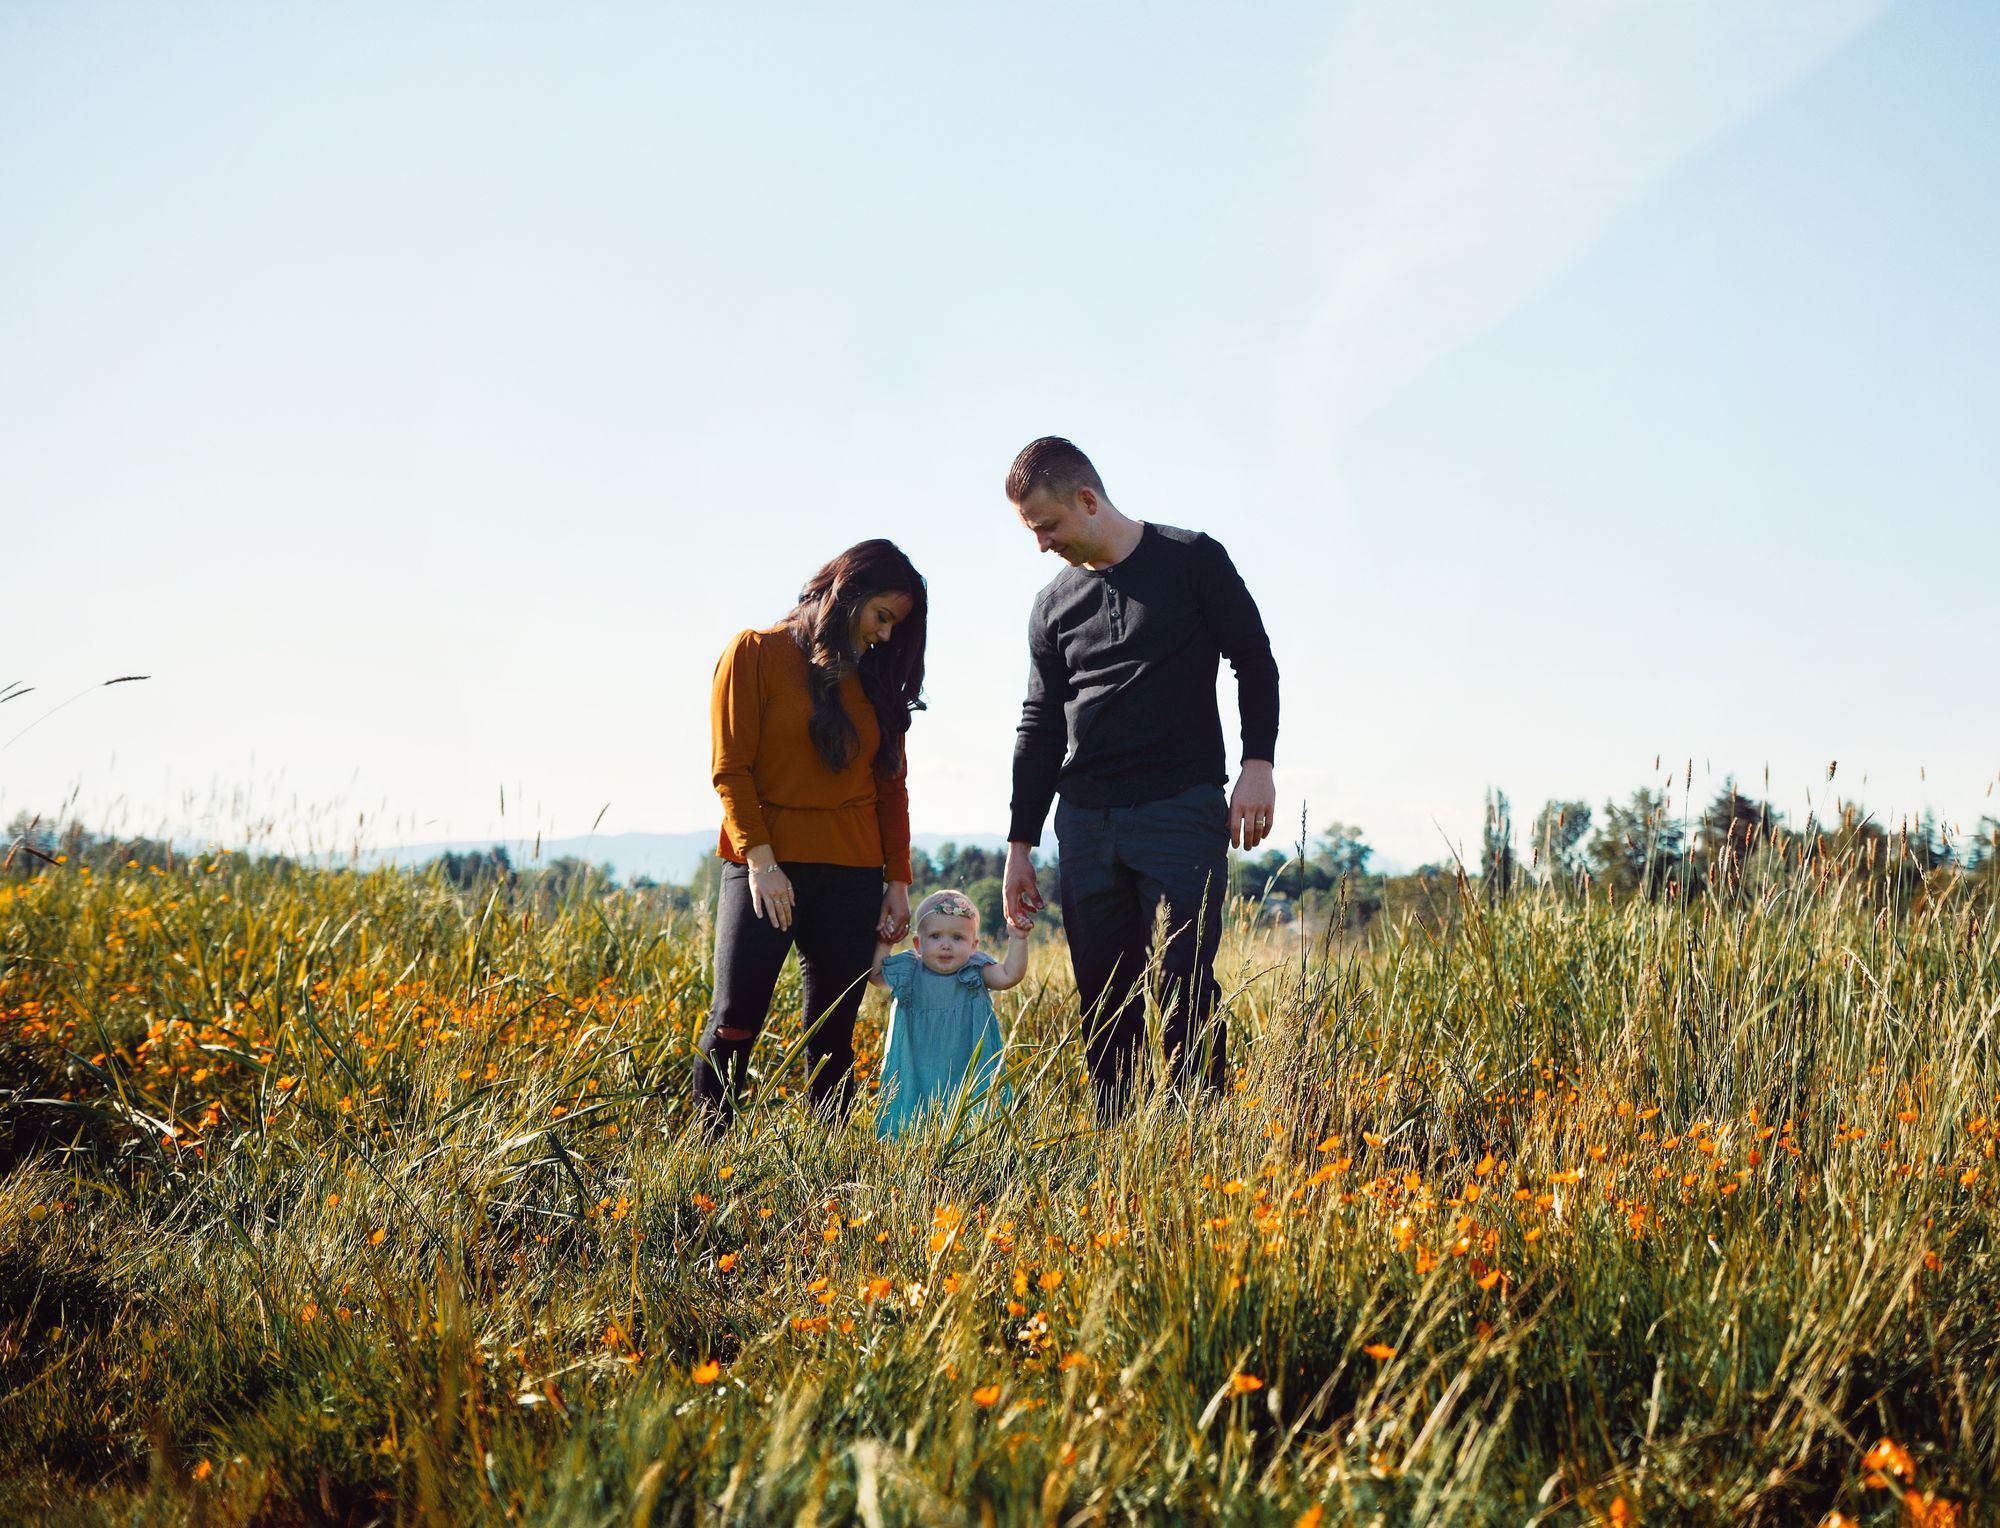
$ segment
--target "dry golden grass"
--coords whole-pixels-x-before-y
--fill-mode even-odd
[[[404,875],[313,872],[216,858],[172,874],[52,869],[0,889],[0,1508],[55,1521],[1098,1522],[1954,1522],[1993,1510],[2000,1469],[2000,1263],[1994,1247],[2000,942],[1982,908],[1947,891],[1916,911],[1876,907],[1837,876],[1788,874],[1690,906],[1531,897],[1465,914],[1449,934],[1410,924],[1308,962],[1240,921],[1224,957],[1236,1074],[1228,1096],[1191,1105],[1160,1092],[1113,1130],[1093,1127],[1060,949],[1009,999],[1015,1108],[1005,1119],[881,1146],[866,1114],[832,1129],[801,1112],[795,1022],[761,1044],[759,1099],[721,1142],[692,1127],[686,1074],[708,987],[706,930],[625,893],[543,912]],[[860,1046],[878,1054],[881,1014],[870,1008]]]

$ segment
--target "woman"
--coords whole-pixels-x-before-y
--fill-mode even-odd
[[[849,548],[814,574],[786,619],[772,628],[743,632],[728,645],[716,669],[713,696],[713,779],[725,813],[718,847],[724,866],[718,914],[713,1003],[694,1068],[696,1110],[718,1128],[728,1123],[785,957],[796,943],[803,968],[811,1101],[834,1118],[844,1117],[852,1101],[853,1028],[878,938],[893,943],[908,931],[911,875],[904,742],[913,711],[921,708],[927,609],[925,582],[897,546],[879,538]]]

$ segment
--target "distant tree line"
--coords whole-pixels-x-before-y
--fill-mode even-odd
[[[145,836],[97,835],[73,820],[56,824],[26,813],[18,813],[9,823],[0,844],[0,875],[19,878],[33,875],[52,867],[73,865],[101,872],[122,868],[173,870],[188,862],[190,854],[165,841]]]
[[[24,813],[10,821],[0,845],[0,876],[21,877],[71,865],[103,874],[120,870],[157,869],[164,873],[197,865],[215,870],[254,862],[262,873],[360,874],[353,866],[306,866],[286,854],[264,853],[221,855],[150,837],[94,834],[74,820],[55,825]],[[552,907],[578,896],[597,896],[616,890],[657,896],[676,908],[692,906],[695,899],[688,888],[659,886],[643,878],[620,886],[610,865],[593,865],[576,857],[564,857],[524,870],[517,870],[504,846],[481,851],[445,852],[415,870],[471,899],[483,899],[499,888],[510,902],[531,902]]]
[[[1640,789],[1595,811],[1583,800],[1550,800],[1521,832],[1505,792],[1487,792],[1478,863],[1437,862],[1396,877],[1370,871],[1373,851],[1358,826],[1333,822],[1308,844],[1302,860],[1296,846],[1238,858],[1232,867],[1232,891],[1261,905],[1275,922],[1303,914],[1358,930],[1378,916],[1427,911],[1455,917],[1447,893],[1462,887],[1492,901],[1535,889],[1573,895],[1658,898],[1734,893],[1783,873],[1812,870],[1843,876],[1864,896],[1889,905],[1924,896],[1940,876],[1964,879],[1977,892],[2000,897],[2000,819],[1982,816],[1974,833],[1954,842],[1928,811],[1916,821],[1885,825],[1852,801],[1839,801],[1825,819],[1814,814],[1795,826],[1771,804],[1741,792],[1732,779],[1699,812],[1674,810],[1666,790]]]
[[[574,858],[560,858],[534,870],[516,871],[505,849],[497,846],[483,851],[444,852],[429,864],[447,883],[470,893],[502,883],[514,888],[532,882],[543,894],[560,898],[581,890],[601,892],[619,889],[650,895],[679,910],[712,905],[724,863],[714,854],[703,856],[683,883],[660,883],[642,875],[620,884],[610,864],[593,866]],[[946,842],[934,855],[919,846],[912,849],[912,903],[934,890],[949,888],[963,891],[980,910],[983,929],[996,930],[1002,921],[1002,882],[1006,851]],[[1041,885],[1051,904],[1040,922],[1059,928],[1061,914],[1056,906],[1057,872],[1053,863],[1041,867]]]
[[[1769,803],[1746,794],[1728,779],[1703,809],[1675,809],[1666,789],[1641,788],[1596,810],[1583,800],[1549,800],[1522,832],[1504,791],[1487,792],[1478,862],[1438,861],[1397,876],[1371,870],[1374,851],[1357,825],[1332,822],[1306,844],[1232,857],[1231,890],[1267,922],[1288,923],[1302,916],[1323,928],[1360,932],[1377,918],[1410,915],[1455,922],[1464,894],[1497,901],[1532,889],[1561,895],[1659,899],[1735,893],[1801,870],[1841,876],[1862,895],[1887,905],[1907,905],[1949,878],[2000,899],[2000,818],[1982,817],[1973,833],[1954,841],[1928,811],[1917,821],[1886,825],[1849,800],[1795,825]],[[460,895],[481,900],[500,890],[508,901],[552,908],[578,898],[635,895],[677,912],[712,906],[723,866],[714,855],[704,857],[682,885],[642,877],[618,881],[614,867],[569,856],[519,869],[503,846],[443,853],[420,869]],[[21,813],[9,823],[0,852],[0,876],[23,877],[68,864],[101,872],[138,867],[170,872],[191,859],[209,860],[162,839],[93,834],[74,821],[56,825]],[[947,843],[934,853],[912,849],[913,901],[940,887],[962,890],[980,910],[983,928],[996,937],[1001,926],[1005,850]],[[1053,858],[1037,866],[1048,906],[1039,923],[1059,931],[1060,860]],[[264,868],[302,869],[282,855],[257,855]]]

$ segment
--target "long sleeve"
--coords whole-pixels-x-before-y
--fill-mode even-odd
[[[753,775],[761,733],[763,701],[761,691],[757,634],[747,631],[739,635],[724,652],[715,671],[712,700],[712,780],[724,807],[724,835],[737,856],[745,856],[751,848],[771,842]]]
[[[1047,813],[1054,799],[1067,747],[1065,706],[1071,695],[1071,681],[1061,659],[1043,630],[1042,612],[1039,602],[1030,622],[1029,641],[1031,663],[1027,694],[1022,709],[1013,760],[1009,841],[1034,845],[1040,841]]]
[[[907,734],[900,750],[901,755],[894,775],[886,779],[878,775],[875,780],[877,817],[880,828],[885,880],[907,883],[913,879],[910,850],[911,835],[907,786]]]
[[[1279,721],[1279,674],[1258,607],[1224,548],[1211,538],[1203,537],[1204,563],[1200,587],[1202,610],[1220,654],[1228,660],[1236,677],[1241,728],[1242,758],[1273,761]]]

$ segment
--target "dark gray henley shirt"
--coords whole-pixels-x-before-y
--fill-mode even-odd
[[[1010,841],[1036,843],[1057,790],[1074,806],[1109,807],[1159,800],[1204,783],[1222,784],[1228,774],[1215,686],[1221,658],[1228,658],[1236,675],[1243,759],[1273,760],[1279,713],[1278,672],[1257,606],[1222,545],[1204,533],[1147,523],[1139,543],[1125,559],[1103,570],[1066,567],[1036,598],[1029,629],[1031,668],[1014,754]]]

